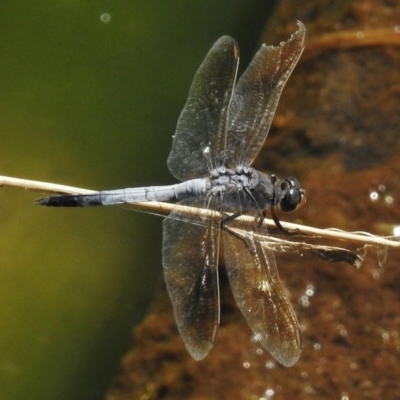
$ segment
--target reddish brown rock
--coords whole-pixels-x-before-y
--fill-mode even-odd
[[[289,255],[277,255],[277,262],[280,275],[286,286],[303,330],[303,351],[298,363],[290,368],[281,367],[258,345],[252,341],[250,330],[234,304],[226,279],[222,279],[222,314],[221,327],[214,348],[205,360],[198,362],[191,359],[178,335],[169,301],[164,288],[157,296],[147,318],[135,329],[132,349],[122,361],[120,373],[109,392],[107,400],[150,399],[178,400],[247,399],[307,399],[311,398],[338,399],[400,399],[398,380],[400,373],[400,286],[399,251],[389,251],[387,260],[381,268],[376,250],[370,249],[361,269]],[[391,235],[393,226],[400,222],[400,33],[394,29],[400,14],[400,5],[396,2],[367,1],[356,2],[308,1],[282,1],[266,33],[267,43],[285,39],[296,29],[295,22],[298,18],[305,23],[310,33],[308,47],[284,91],[269,137],[254,167],[287,176],[288,172],[299,178],[308,193],[308,203],[289,218],[320,227],[335,227],[349,231],[362,230],[383,235]]]

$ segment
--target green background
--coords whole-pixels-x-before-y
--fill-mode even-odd
[[[0,175],[51,182],[94,189],[105,189],[174,183],[165,165],[178,116],[184,104],[194,73],[208,50],[218,37],[228,33],[237,39],[242,49],[242,68],[246,65],[257,45],[260,32],[270,13],[271,1],[80,1],[30,1],[3,0],[0,12]],[[132,328],[145,313],[161,271],[161,218],[116,208],[72,209],[48,209],[33,206],[33,202],[40,194],[5,188],[0,193],[0,400],[39,399],[101,399],[117,369],[120,357],[129,346]],[[110,14],[109,22],[102,21],[103,14]]]

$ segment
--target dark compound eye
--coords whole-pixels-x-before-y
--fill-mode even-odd
[[[280,202],[280,206],[281,210],[285,212],[289,212],[295,210],[305,202],[306,198],[305,194],[305,190],[301,188],[299,182],[294,178],[286,178],[281,184],[281,188],[285,193]]]

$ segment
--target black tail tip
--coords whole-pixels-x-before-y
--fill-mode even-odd
[[[49,201],[50,197],[46,197],[44,198],[40,198],[35,200],[34,204],[37,205],[47,206],[49,205]]]
[[[77,207],[76,196],[50,196],[48,197],[40,198],[36,200],[35,201],[35,205],[47,206],[54,207],[63,207],[72,206]]]
[[[81,195],[58,195],[41,198],[36,200],[35,203],[37,205],[55,207],[78,207],[95,206],[102,205],[101,196],[97,194]]]

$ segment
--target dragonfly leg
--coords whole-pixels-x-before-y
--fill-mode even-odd
[[[239,211],[235,213],[221,219],[221,227],[226,224],[230,222],[244,214],[246,213],[242,211]]]
[[[272,174],[270,177],[271,182],[273,185],[273,190],[274,190],[273,194],[273,198],[272,202],[270,206],[270,210],[271,216],[276,226],[282,233],[286,234],[290,233],[285,229],[284,229],[279,220],[275,212],[275,205],[277,201],[276,198],[276,194],[275,190],[278,179],[276,175]],[[264,214],[265,213],[265,209],[263,213]]]
[[[275,212],[275,207],[272,205],[271,204],[270,210],[271,216],[276,226],[281,232],[285,234],[289,234],[290,233],[288,230],[284,229],[279,220]]]

